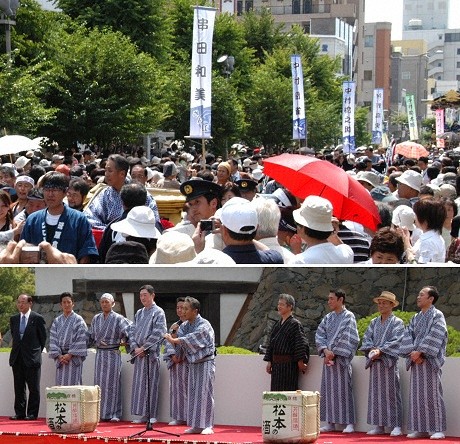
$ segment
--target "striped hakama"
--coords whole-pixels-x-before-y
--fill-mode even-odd
[[[122,365],[119,347],[120,342],[127,338],[130,321],[118,313],[112,311],[106,316],[102,313],[97,314],[92,321],[89,333],[90,335],[90,343],[94,343],[97,347],[96,358],[94,373],[94,384],[101,388],[101,398],[100,415],[101,419],[121,418],[122,414],[121,383],[121,371]]]
[[[367,424],[393,428],[402,426],[402,402],[400,381],[398,365],[399,348],[404,332],[404,324],[401,319],[392,314],[382,323],[381,315],[373,319],[367,329],[364,335],[361,348],[367,356],[371,349],[379,349],[381,354],[378,360],[367,360],[366,367],[370,366]]]
[[[184,354],[187,361],[188,372],[187,393],[187,425],[193,428],[212,428],[214,421],[214,391],[215,369],[215,338],[214,331],[210,323],[198,314],[193,323],[187,321],[181,324],[178,333],[180,340],[180,344],[175,346],[176,350],[179,347]]]
[[[182,421],[187,421],[187,395],[188,373],[188,368],[187,363],[183,360],[184,356],[179,354],[180,350],[176,350],[171,344],[167,343],[164,353],[164,359],[169,370],[170,382],[170,416],[173,420]],[[182,361],[177,363],[173,362],[172,357],[174,354]]]
[[[339,313],[331,312],[325,316],[318,327],[315,338],[319,356],[324,357],[323,349],[329,349],[335,354],[334,365],[329,366],[323,365],[321,388],[320,419],[329,423],[344,424],[355,424],[355,411],[352,387],[352,371],[351,362],[356,352],[359,340],[356,322],[354,314],[345,308]]]
[[[149,348],[148,352],[148,356],[137,356],[134,360],[134,369],[132,389],[131,410],[131,414],[145,417],[156,418],[158,413],[158,401],[159,387],[160,365],[159,355],[163,337],[167,330],[164,311],[154,303],[151,307],[138,310],[134,317],[134,321],[130,328],[129,338],[129,342],[131,350],[142,347],[145,349]],[[150,392],[148,395],[148,387],[150,384]]]
[[[283,322],[279,321],[275,323],[270,336],[270,341],[265,355],[263,360],[271,363],[271,391],[294,391],[299,389],[298,382],[299,372],[298,361],[302,360],[307,364],[309,357],[309,347],[305,332],[300,322],[292,316],[291,316]],[[276,362],[277,360],[284,361],[286,358],[286,362]]]
[[[88,329],[86,324],[81,316],[72,311],[70,315],[66,317],[62,314],[55,319],[51,325],[50,332],[49,357],[55,360],[56,370],[56,377],[55,382],[57,386],[61,386],[82,385],[82,376],[83,362],[86,358],[87,354],[87,337]],[[64,365],[59,362],[58,357],[68,353],[72,355],[71,361]]]
[[[442,372],[441,368],[445,361],[447,338],[447,329],[445,319],[442,312],[431,306],[425,313],[419,312],[412,318],[405,330],[400,351],[401,356],[406,357],[406,368],[411,370],[410,379],[410,392],[408,418],[408,430],[429,433],[446,431],[446,415],[441,378]],[[423,353],[424,361],[421,365],[412,362],[409,355],[413,350]]]

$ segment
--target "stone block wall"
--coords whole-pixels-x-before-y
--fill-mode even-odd
[[[392,267],[337,267],[285,268],[265,268],[258,288],[254,295],[235,337],[233,345],[256,351],[265,344],[272,326],[279,318],[276,308],[279,293],[288,293],[296,298],[295,316],[302,322],[308,333],[310,345],[314,345],[314,334],[319,323],[328,311],[326,302],[330,289],[341,288],[346,291],[346,307],[355,313],[357,319],[368,316],[376,311],[376,305],[371,300],[385,290],[395,293],[400,303],[399,309],[406,311],[417,311],[416,298],[420,289],[427,285],[437,286],[441,296],[436,306],[444,313],[448,324],[460,330],[460,282],[458,278],[459,267]]]

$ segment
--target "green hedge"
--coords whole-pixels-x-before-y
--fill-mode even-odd
[[[447,327],[448,333],[448,339],[446,355],[452,357],[460,357],[460,332],[452,327],[448,325]],[[372,319],[373,319],[379,315],[378,311],[372,315],[362,318],[357,321],[358,332],[360,337],[360,341],[362,341],[363,336],[366,330]],[[404,324],[407,325],[412,317],[417,313],[415,312],[408,312],[396,310],[392,312],[398,317],[403,320]],[[358,352],[358,354],[362,355],[362,352]]]

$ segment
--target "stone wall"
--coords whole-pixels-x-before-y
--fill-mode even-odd
[[[355,313],[357,320],[377,311],[372,299],[384,290],[394,292],[401,304],[398,308],[407,311],[417,311],[416,296],[422,287],[428,285],[437,286],[441,296],[436,306],[444,313],[448,324],[460,330],[460,285],[457,267],[372,267],[266,268],[261,278],[259,286],[256,291],[234,339],[234,345],[255,351],[259,351],[259,346],[265,344],[272,326],[279,318],[276,308],[279,293],[287,293],[293,295],[297,302],[295,315],[305,327],[308,333],[310,344],[314,344],[314,334],[318,324],[328,311],[326,301],[330,289],[339,287],[346,291],[346,304],[348,309]]]

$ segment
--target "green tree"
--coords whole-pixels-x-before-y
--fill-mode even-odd
[[[282,43],[284,39],[283,28],[283,24],[275,24],[273,16],[268,8],[263,8],[257,12],[251,11],[244,14],[243,15],[242,25],[244,30],[244,36],[248,46],[254,50],[256,58],[262,63],[267,55],[272,53],[274,49]]]
[[[367,131],[367,124],[370,110],[366,107],[355,107],[355,124],[354,128],[355,132],[355,147],[362,146],[367,146],[371,143],[372,139],[372,135]]]
[[[38,64],[23,68],[17,67],[11,64],[4,55],[0,60],[0,110],[0,128],[5,129],[8,134],[20,134],[34,137],[39,128],[53,119],[56,112],[55,108],[48,106],[45,100],[45,93],[48,81],[47,70],[41,69],[42,65]]]
[[[169,4],[167,0],[106,0],[102,1],[86,0],[56,0],[57,6],[79,23],[90,28],[110,28],[115,31],[119,31],[132,40],[140,50],[155,56],[158,60],[165,61],[171,49]]]
[[[49,92],[48,99],[52,105],[59,108],[55,122],[46,128],[47,132],[53,139],[68,145],[78,140],[82,142],[94,142],[106,147],[112,143],[136,140],[137,136],[160,126],[169,109],[161,97],[164,79],[160,74],[158,65],[153,58],[144,53],[139,53],[129,39],[120,33],[107,30],[87,30],[80,28],[71,34],[61,30],[55,37],[57,44],[57,52],[55,56],[55,65],[57,80]]]
[[[2,267],[0,270],[0,332],[5,333],[9,328],[9,317],[16,312],[15,302],[20,293],[24,293],[33,295],[35,291],[35,277],[32,269],[28,268],[18,268],[20,267],[10,268]]]

